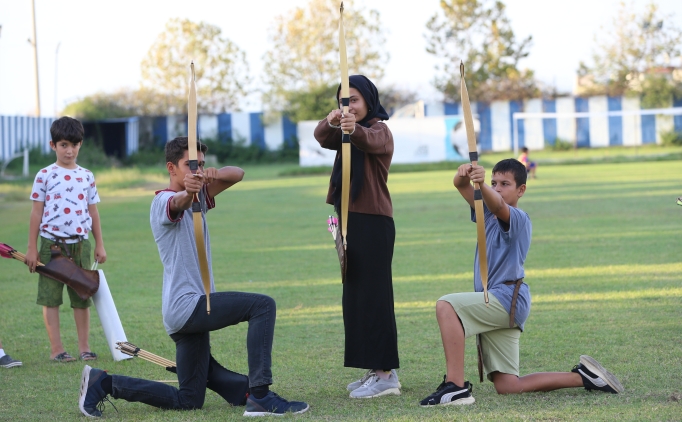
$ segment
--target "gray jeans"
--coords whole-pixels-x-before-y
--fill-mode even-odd
[[[176,359],[179,388],[158,382],[116,375],[112,376],[113,397],[133,402],[139,402],[165,409],[197,409],[202,407],[205,399],[206,387],[214,390],[233,404],[226,396],[245,386],[237,377],[244,377],[225,369],[214,360],[210,353],[209,332],[248,321],[247,346],[249,373],[248,382],[251,387],[272,384],[271,363],[271,355],[276,315],[275,301],[267,296],[254,293],[232,292],[211,293],[211,315],[206,314],[206,297],[202,296],[193,313],[181,330],[171,335],[176,344]]]

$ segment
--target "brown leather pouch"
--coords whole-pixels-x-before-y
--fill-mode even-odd
[[[51,260],[43,266],[36,267],[36,271],[41,274],[63,283],[72,288],[82,300],[86,300],[96,293],[99,287],[99,272],[81,268],[70,259],[62,255],[60,247],[56,244],[51,246]]]
[[[336,230],[335,246],[339,257],[341,273],[342,283],[345,283],[346,277],[347,262],[346,251],[344,250],[342,238],[339,226]]]

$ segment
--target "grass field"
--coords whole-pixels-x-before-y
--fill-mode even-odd
[[[298,420],[682,420],[682,230],[682,207],[675,205],[675,198],[682,195],[682,161],[542,166],[519,204],[533,219],[533,240],[525,269],[533,297],[533,308],[521,341],[521,373],[570,370],[582,353],[592,355],[620,378],[627,391],[617,396],[576,389],[516,396],[497,396],[491,383],[478,384],[473,344],[467,345],[466,374],[474,384],[474,406],[428,409],[419,408],[418,401],[433,391],[444,374],[444,359],[434,312],[435,299],[448,292],[471,290],[475,227],[469,220],[469,211],[452,186],[453,171],[397,173],[390,176],[397,234],[393,268],[403,396],[351,401],[344,387],[364,371],[343,367],[343,332],[338,262],[325,221],[332,208],[323,203],[329,177],[278,178],[278,167],[247,168],[246,180],[218,197],[217,208],[209,216],[217,289],[263,292],[277,299],[278,313],[273,359],[274,390],[287,398],[309,401],[312,409]],[[161,322],[162,270],[149,225],[149,205],[155,188],[162,187],[166,177],[151,170],[127,170],[96,171],[102,202],[99,206],[108,258],[103,266],[129,340],[152,352],[173,359],[174,347]],[[0,261],[0,337],[7,352],[25,362],[22,368],[0,369],[0,420],[81,420],[76,401],[82,363],[57,364],[48,361],[49,347],[40,309],[35,303],[37,278],[18,262]],[[105,415],[114,420],[239,420],[244,409],[231,407],[210,391],[203,410],[188,412],[162,411],[140,404],[115,401],[119,414],[108,405]],[[30,206],[27,182],[0,183],[0,241],[25,251]],[[140,360],[112,362],[97,315],[93,309],[90,346],[102,356],[96,365],[117,374],[160,380],[174,377],[156,365]],[[246,373],[245,325],[212,333],[213,354],[229,368]],[[67,297],[60,313],[63,339],[68,352],[77,353],[75,328]]]

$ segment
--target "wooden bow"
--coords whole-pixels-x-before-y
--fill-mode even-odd
[[[347,227],[350,187],[351,150],[350,145],[350,132],[343,130],[342,141],[342,180],[341,203],[341,233],[344,250],[347,250]],[[343,116],[349,112],[349,80],[344,26],[343,21],[343,13],[344,7],[342,2],[340,8],[339,35],[340,66],[341,68],[341,101],[343,109]]]
[[[475,212],[477,227],[477,234],[479,258],[479,268],[484,294],[484,299],[487,306],[489,302],[487,290],[488,277],[487,258],[485,230],[485,218],[481,191],[479,183],[474,183],[474,196]],[[475,131],[473,125],[473,119],[471,111],[469,99],[464,76],[464,66],[462,61],[460,64],[461,86],[461,100],[467,136],[470,160],[472,165],[477,165],[478,161],[478,156]]]
[[[210,314],[210,298],[211,286],[206,247],[204,237],[202,207],[200,201],[199,195],[195,193],[193,197],[192,210],[193,216],[194,232],[201,276],[206,297],[207,310],[207,314]],[[198,172],[197,131],[197,99],[195,73],[193,60],[190,65],[190,78],[189,89],[188,112],[188,139],[189,167],[194,175]]]

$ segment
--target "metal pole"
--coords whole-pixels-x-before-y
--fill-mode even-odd
[[[58,91],[58,56],[59,48],[62,42],[58,42],[55,52],[55,68],[54,91],[54,116],[57,117],[58,113],[58,101],[57,97]]]
[[[34,51],[34,63],[35,81],[36,107],[35,112],[37,117],[40,117],[41,113],[40,102],[40,95],[39,80],[38,65],[37,42],[36,22],[35,5],[35,0],[32,0],[31,4],[32,6],[32,19],[33,39],[29,41],[33,47]]]

